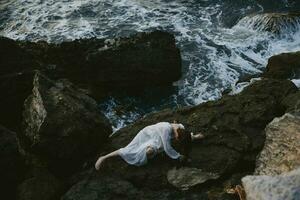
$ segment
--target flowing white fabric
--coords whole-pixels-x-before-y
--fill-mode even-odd
[[[180,128],[184,129],[184,126],[181,124],[173,124],[166,122],[161,122],[156,124],[148,126],[142,129],[126,147],[119,149],[119,155],[128,163],[134,165],[139,166],[143,165],[147,163],[147,159],[146,150],[149,145],[155,152],[155,154],[165,151],[167,155],[173,159],[178,159],[181,155],[173,149],[171,145],[171,140],[173,137],[173,133],[172,135],[173,130],[172,126],[176,128]]]

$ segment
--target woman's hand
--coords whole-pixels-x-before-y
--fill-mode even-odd
[[[184,155],[180,155],[179,159],[180,163],[182,163],[186,161],[187,159],[188,158]]]

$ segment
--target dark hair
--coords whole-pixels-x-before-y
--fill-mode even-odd
[[[191,150],[191,141],[192,141],[190,133],[184,129],[177,129],[179,136],[178,140],[174,140],[174,147],[179,153],[188,157]]]

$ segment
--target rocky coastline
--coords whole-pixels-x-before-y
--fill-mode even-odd
[[[280,136],[280,127],[293,127],[282,131],[293,138],[299,138],[300,91],[290,79],[300,78],[300,52],[281,54],[270,58],[265,72],[261,75],[262,79],[251,84],[238,94],[232,95],[224,95],[221,99],[175,110],[164,110],[147,115],[133,124],[119,130],[110,138],[112,132],[110,123],[98,108],[95,100],[112,90],[119,89],[131,91],[157,86],[170,85],[181,77],[181,64],[180,53],[171,34],[159,31],[149,33],[141,33],[128,38],[104,40],[94,39],[78,40],[56,44],[38,43],[16,41],[6,38],[0,38],[1,94],[0,134],[1,176],[0,184],[7,199],[29,200],[42,199],[50,200],[57,199],[67,200],[132,199],[237,199],[236,195],[228,194],[226,190],[243,183],[250,200],[252,195],[259,190],[252,190],[253,178],[246,178],[254,174],[274,176],[274,173],[261,173],[261,168],[271,168],[281,162],[281,157],[264,157],[264,151],[274,151],[267,148],[269,142],[276,146],[289,138],[284,138],[273,141],[276,118],[283,116],[276,130]],[[102,172],[95,171],[93,165],[97,156],[125,146],[141,128],[156,122],[177,120],[185,125],[189,131],[202,131],[207,138],[192,145],[191,160],[183,166],[161,154],[142,167],[129,166],[119,158],[113,159],[106,163]],[[298,157],[299,153],[299,142],[289,139],[297,149],[286,150],[291,156],[287,162],[293,163],[283,170],[276,169],[276,176],[295,170],[291,175],[281,175],[290,177],[295,175],[299,183]]]
[[[44,42],[35,42],[15,41],[8,38],[0,37],[0,62],[1,70],[0,83],[1,81],[0,89],[3,93],[0,102],[0,108],[2,112],[0,123],[15,131],[17,123],[18,127],[22,120],[21,117],[23,102],[31,92],[32,84],[33,71],[38,70],[51,79],[56,80],[61,78],[70,80],[71,82],[80,87],[82,91],[98,100],[112,92],[118,92],[123,91],[134,93],[149,87],[162,86],[167,86],[181,77],[181,58],[179,49],[175,46],[175,40],[174,36],[168,33],[160,31],[156,31],[149,33],[139,33],[129,38],[103,39],[84,39],[67,42],[63,42],[59,44],[51,44]]]

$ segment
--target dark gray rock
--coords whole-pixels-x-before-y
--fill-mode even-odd
[[[1,176],[0,182],[1,198],[8,199],[15,199],[15,192],[17,184],[21,181],[25,170],[25,164],[20,154],[19,154],[17,141],[15,133],[7,129],[0,125],[0,178]]]
[[[11,39],[0,36],[0,72],[1,78],[3,75],[14,74],[24,71],[37,68],[39,65],[32,55],[24,49],[23,49],[19,46],[19,42]]]
[[[95,178],[89,180],[85,180],[81,181],[72,187],[61,199],[64,200],[97,200],[126,199],[140,199],[141,195],[137,188],[135,188],[132,184],[125,180],[120,179],[119,177],[115,176],[107,177],[109,176],[104,176],[99,179]]]
[[[246,76],[242,76],[236,84],[244,84],[245,82],[249,82],[254,78],[262,77],[266,78],[281,79],[300,79],[300,52],[290,52],[288,53],[284,53],[276,55],[273,56],[268,59],[268,63],[263,73]]]
[[[70,82],[64,80],[53,82],[39,72],[36,72],[34,76],[32,93],[25,101],[25,109],[23,115],[23,127],[22,132],[18,135],[24,154],[30,153],[45,163],[54,174],[61,173],[65,175],[71,173],[79,167],[87,157],[97,152],[107,140],[112,131],[111,126],[107,119],[99,110],[95,101],[88,96],[78,91]]]
[[[40,65],[34,60],[32,56],[20,47],[16,41],[6,38],[0,37],[0,89],[1,93],[0,100],[0,108],[1,112],[0,117],[0,123],[10,129],[17,132],[20,125],[23,107],[23,103],[25,99],[29,94],[32,87],[32,74],[30,71],[36,68]]]
[[[143,89],[149,86],[154,86],[169,85],[180,78],[181,74],[181,58],[179,49],[175,46],[175,40],[174,36],[168,33],[160,31],[155,31],[148,33],[139,33],[128,38],[106,39],[98,39],[94,38],[88,39],[81,39],[68,42],[63,42],[59,44],[49,44],[45,42],[29,42],[15,41],[1,37],[0,40],[0,54],[3,50],[3,58],[0,64],[4,66],[5,71],[1,72],[0,74],[7,74],[8,72],[18,72],[34,68],[45,71],[50,78],[67,78],[73,82],[85,86],[94,91],[99,90],[97,93],[105,92],[120,88],[130,90]]]
[[[203,172],[201,169],[185,167],[180,167],[182,168],[177,169],[174,167],[173,169],[169,170],[167,174],[168,182],[178,188],[182,190],[187,190],[192,187],[206,182],[206,181],[215,179],[219,178],[219,175],[217,174],[207,172]]]
[[[177,80],[181,77],[181,60],[179,48],[176,48],[174,37],[169,33],[158,31],[153,32],[138,34],[134,37],[126,39],[126,38],[109,41],[105,40],[105,46],[100,49],[91,51],[85,56],[88,61],[88,71],[89,85],[96,86],[96,88],[108,89],[129,88],[143,88],[151,86],[168,85]]]
[[[281,79],[299,79],[300,77],[300,52],[294,52],[290,53],[284,53],[270,57],[268,61],[265,72],[262,75],[263,77]]]
[[[61,181],[44,169],[34,169],[34,171],[30,177],[25,180],[18,186],[17,193],[17,200],[41,200],[39,199],[47,200],[51,200],[58,199],[58,198],[61,194],[62,189],[62,185]]]

